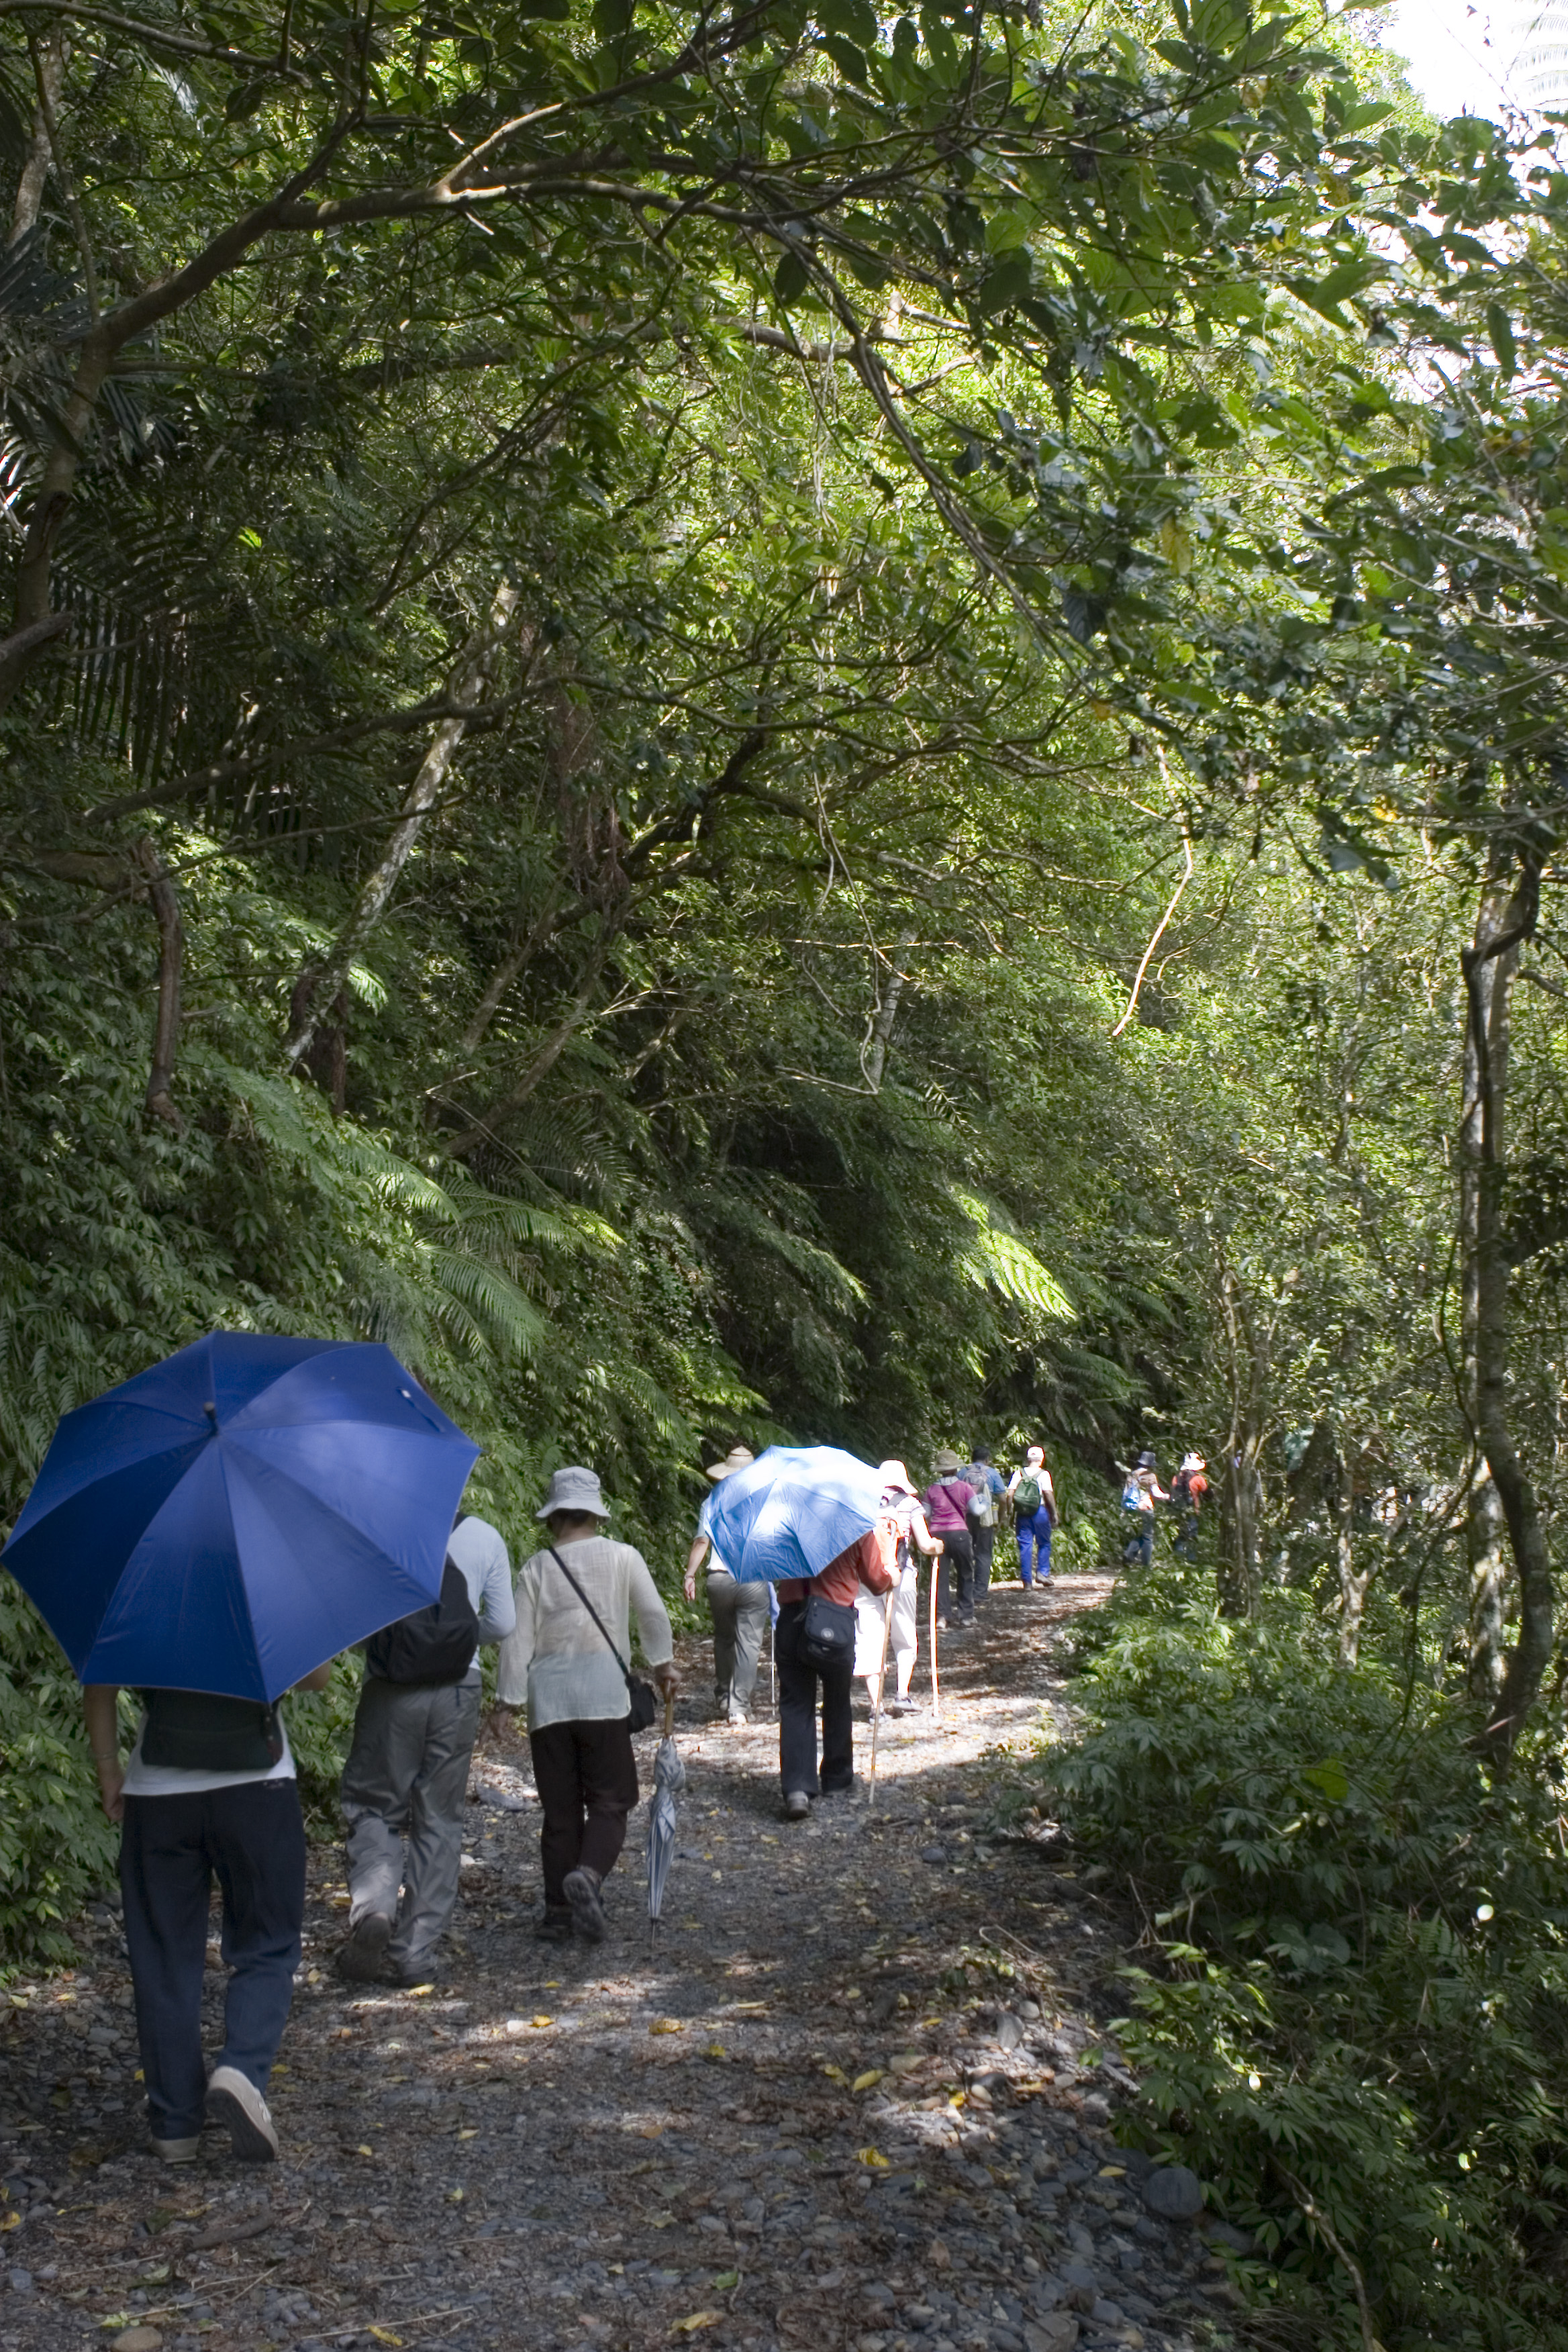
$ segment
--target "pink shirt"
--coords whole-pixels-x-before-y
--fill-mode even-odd
[[[926,1491],[925,1510],[928,1526],[932,1533],[964,1531],[968,1528],[967,1505],[974,1490],[956,1475],[933,1485]]]

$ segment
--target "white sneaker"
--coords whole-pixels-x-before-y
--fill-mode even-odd
[[[201,2142],[198,2135],[194,2137],[165,2139],[149,2137],[146,2145],[149,2153],[169,2165],[182,2165],[195,2163],[199,2158]]]
[[[240,2160],[253,2162],[277,2161],[279,2141],[266,2102],[259,2091],[237,2070],[229,2066],[217,2066],[208,2083],[205,2109],[210,2122],[228,2129],[233,2154]]]

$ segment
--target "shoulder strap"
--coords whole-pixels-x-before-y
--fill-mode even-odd
[[[633,1682],[628,1664],[622,1657],[598,1614],[574,1574],[553,1545],[546,1547],[565,1576],[615,1657],[629,1690]]]

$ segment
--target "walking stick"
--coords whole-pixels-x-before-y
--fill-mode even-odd
[[[879,1729],[883,1706],[886,1661],[893,1595],[885,1595],[881,1641],[877,1682],[876,1704],[872,1717],[867,1809],[868,1817],[874,1806]]]
[[[938,1664],[938,1585],[943,1555],[940,1550],[932,1557],[931,1588],[930,1638],[931,1702],[933,1718],[940,1719],[941,1706]]]

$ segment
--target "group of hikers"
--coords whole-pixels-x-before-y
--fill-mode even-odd
[[[349,1982],[413,1987],[436,1981],[459,1885],[466,1794],[481,1713],[480,1645],[499,1645],[496,1696],[501,1708],[523,1709],[542,1820],[542,1940],[600,1943],[608,1928],[602,1889],[621,1852],[638,1789],[632,1736],[678,1688],[671,1619],[641,1551],[606,1534],[611,1508],[591,1467],[558,1468],[535,1515],[545,1534],[514,1579],[503,1535],[479,1517],[460,1514],[451,1530],[440,1600],[371,1638],[341,1794],[347,1837],[349,1925],[336,1966]],[[116,1688],[92,1685],[83,1697],[104,1808],[123,1827],[120,1874],[153,2154],[173,2164],[196,2158],[204,2121],[226,2127],[240,2158],[274,2158],[279,2139],[265,2095],[302,1949],[306,1844],[288,1734],[279,1708],[185,1691],[142,1693],[146,1711],[128,1758],[121,1756]],[[880,1463],[876,1523],[812,1577],[768,1584],[740,1580],[715,1540],[714,1507],[722,1484],[752,1463],[740,1444],[705,1472],[711,1485],[685,1566],[689,1601],[703,1567],[713,1631],[715,1715],[731,1726],[749,1722],[766,1624],[772,1620],[784,1818],[794,1822],[854,1787],[852,1693],[858,1676],[879,1709],[888,1659],[895,1670],[888,1713],[913,1713],[921,1563],[931,1561],[936,1626],[957,1634],[971,1627],[992,1581],[998,1531],[1012,1526],[1025,1589],[1048,1588],[1057,1502],[1043,1448],[1036,1444],[1005,1479],[985,1446],[939,1452],[923,1491],[898,1458]],[[1178,1499],[1188,1542],[1206,1490],[1201,1457],[1188,1456],[1168,1494],[1149,1452],[1128,1472],[1122,1504],[1136,1521],[1127,1555],[1152,1556],[1154,1504]],[[210,1882],[220,1884],[227,1980],[225,2042],[210,2077],[202,2061],[201,2007]],[[630,1634],[634,1617],[653,1688],[632,1673]],[[322,1688],[330,1663],[296,1687]]]

